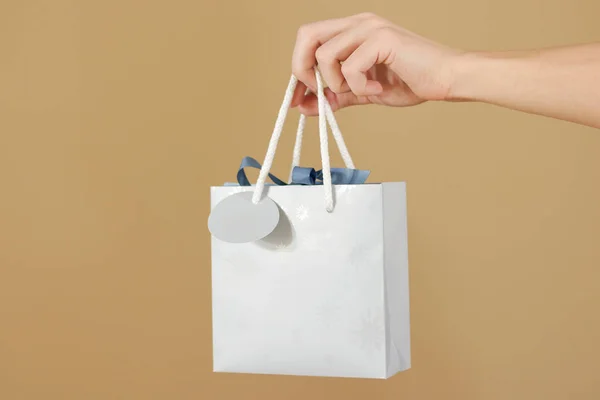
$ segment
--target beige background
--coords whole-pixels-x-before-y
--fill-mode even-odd
[[[358,165],[373,170],[372,180],[407,180],[408,186],[413,350],[413,369],[388,381],[380,381],[211,374],[210,285],[209,238],[206,226],[210,185],[233,179],[242,155],[262,158],[290,71],[289,64],[296,30],[300,23],[371,10],[427,36],[466,49],[516,49],[600,40],[599,3],[592,0],[487,0],[357,1],[353,0],[255,1],[43,1],[3,0],[0,4],[0,399],[367,399],[599,399],[600,317],[600,131],[567,123],[477,104],[429,104],[412,109],[354,108],[339,113],[340,123]],[[293,112],[274,172],[286,175],[297,116]],[[317,141],[309,134],[305,164],[317,164]],[[309,132],[315,132],[315,121],[310,121]]]

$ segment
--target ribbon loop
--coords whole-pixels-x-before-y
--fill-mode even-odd
[[[320,178],[322,181],[322,172],[319,178],[317,172],[314,168],[301,167],[297,166],[292,169],[292,177],[291,182],[292,184],[309,185],[315,185],[317,179]]]
[[[240,186],[251,186],[249,181],[245,172],[245,168],[248,167],[254,168],[260,170],[262,166],[257,160],[251,157],[244,157],[240,165],[237,175],[237,179]],[[270,173],[268,175],[274,184],[282,186],[287,184],[286,183]]]

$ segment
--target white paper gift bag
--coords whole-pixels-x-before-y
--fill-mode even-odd
[[[355,169],[323,92],[321,79],[317,72],[322,171],[309,170],[306,175],[315,182],[282,186],[265,184],[296,81],[291,79],[256,186],[224,186],[211,188],[212,211],[209,224],[212,234],[213,365],[216,372],[225,372],[371,378],[387,378],[411,366],[405,183],[363,184],[364,172]],[[330,169],[325,118],[328,119],[347,169]],[[302,116],[297,138],[291,175],[308,171],[298,167],[304,121]]]

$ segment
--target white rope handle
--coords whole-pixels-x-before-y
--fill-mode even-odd
[[[327,101],[324,94],[324,89],[322,79],[319,71],[315,68],[317,87],[318,108],[319,116],[318,121],[319,125],[320,147],[322,163],[322,173],[323,185],[325,193],[325,205],[327,212],[332,212],[334,207],[333,200],[333,192],[331,180],[330,162],[328,148],[328,142],[327,123],[325,109],[325,102]]]
[[[330,106],[324,94],[323,82],[319,71],[315,68],[317,83],[317,95],[319,114],[319,131],[323,178],[323,185],[325,193],[325,205],[328,212],[333,211],[333,198],[329,155],[328,148],[327,121],[331,125],[334,137],[347,168],[354,168],[353,162],[348,151]],[[252,201],[256,204],[260,201],[268,175],[272,165],[287,113],[289,109],[297,82],[296,77],[292,76],[289,83],[281,106],[277,118],[264,161],[256,183]],[[302,115],[299,122],[293,156],[292,169],[299,164],[302,143],[302,139],[306,118]]]
[[[355,169],[354,164],[346,145],[342,134],[335,118],[334,114],[328,101],[326,103],[326,112],[327,120],[331,129],[346,168]],[[300,165],[300,161],[303,139],[303,135],[306,119],[305,115],[301,113],[299,120],[293,154],[293,159],[290,171],[288,182],[292,183],[292,176],[294,168]]]
[[[290,170],[289,176],[288,183],[291,183],[292,181],[293,172],[294,168],[300,165],[300,159],[302,147],[304,126],[305,128],[306,117],[304,114],[300,114],[299,122],[297,130],[295,142],[294,146],[292,164]]]
[[[264,161],[255,185],[255,189],[252,200],[254,204],[258,203],[262,196],[266,179],[272,166],[273,161],[279,139],[281,135],[286,116],[292,100],[294,91],[297,83],[297,78],[292,75],[285,93],[275,124]]]

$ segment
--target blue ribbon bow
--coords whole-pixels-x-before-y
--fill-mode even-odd
[[[346,168],[331,168],[331,172],[332,184],[363,184],[368,178],[371,171]],[[322,170],[315,170],[314,168],[300,167],[294,167],[292,174],[292,181],[290,185],[323,185],[323,175]],[[261,169],[261,164],[252,157],[244,157],[239,168],[237,175],[237,180],[240,186],[252,186],[249,181],[245,172],[245,168],[249,167],[259,169]],[[284,186],[289,184],[269,173],[269,177],[273,183],[280,186]]]

